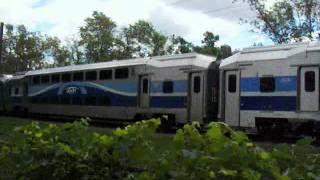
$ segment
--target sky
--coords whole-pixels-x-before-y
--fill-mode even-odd
[[[219,45],[226,44],[230,45],[234,49],[239,49],[251,46],[255,43],[262,43],[265,45],[273,44],[268,38],[261,34],[250,32],[250,25],[240,23],[240,18],[249,19],[253,19],[256,14],[250,10],[249,6],[241,1],[233,3],[233,0],[0,0],[0,21],[16,25],[23,24],[33,31],[39,31],[44,34],[56,36],[65,41],[73,37],[78,37],[79,27],[84,26],[84,19],[92,15],[92,11],[99,11],[104,13],[117,23],[118,27],[123,27],[133,23],[141,19],[152,22],[155,27],[163,33],[167,35],[179,35],[195,44],[200,45],[204,32],[209,31],[220,36]],[[276,0],[267,0],[267,4],[271,4]]]

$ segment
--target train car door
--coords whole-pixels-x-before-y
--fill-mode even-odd
[[[148,108],[149,106],[149,77],[146,75],[142,75],[144,76],[140,76],[140,81],[139,85],[140,84],[139,96],[140,100],[139,98],[140,107],[144,108]]]
[[[190,116],[190,121],[197,121],[202,122],[203,108],[203,81],[203,77],[202,73],[191,73],[189,81],[190,85],[190,91],[189,95],[190,99],[190,107],[189,111],[190,113],[189,118]]]
[[[319,67],[302,67],[300,73],[300,111],[319,111]]]
[[[226,71],[225,76],[225,122],[231,126],[238,126],[240,125],[239,120],[239,114],[240,108],[239,110],[240,99],[239,94],[240,90],[239,89],[240,85],[239,84],[239,72],[237,71]]]

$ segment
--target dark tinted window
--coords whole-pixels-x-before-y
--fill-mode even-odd
[[[62,82],[70,82],[71,80],[71,74],[67,73],[69,74],[62,74],[62,78],[61,76]]]
[[[15,88],[15,92],[14,93],[15,95],[19,95],[19,88]]]
[[[173,82],[171,81],[165,81],[163,84],[163,93],[172,93],[173,91]]]
[[[77,72],[73,73],[73,81],[83,81],[84,79],[83,72]]]
[[[40,84],[40,76],[34,76],[32,80],[34,81],[32,81],[34,85],[36,85]]]
[[[88,81],[93,81],[97,80],[97,72],[95,71],[89,71],[91,72],[86,72],[85,74],[87,82]]]
[[[112,79],[112,70],[101,70],[100,73],[100,80],[103,80]]]
[[[124,79],[128,78],[129,74],[129,69],[127,68],[123,68],[119,69],[116,69],[115,72],[115,78],[118,79]]]
[[[65,105],[70,104],[71,104],[71,97],[67,96],[61,96],[60,99],[61,104],[67,104]]]
[[[60,81],[60,75],[58,74],[54,74],[56,75],[52,75],[51,78],[52,83],[59,83]]]
[[[260,91],[263,92],[274,92],[275,90],[275,81],[274,77],[264,77],[260,78]]]
[[[97,98],[93,96],[90,96],[85,98],[85,103],[83,104],[88,105],[89,105],[93,106],[97,104],[96,103]]]
[[[315,72],[313,71],[307,71],[309,72],[305,72],[305,91],[308,92],[314,92],[315,90]]]
[[[194,77],[194,90],[193,88],[194,93],[199,93],[201,89],[201,78],[199,76],[195,76],[197,77]]]
[[[237,90],[237,79],[236,75],[229,75],[228,78],[228,91],[231,93],[235,93]]]
[[[47,74],[46,76],[42,76],[41,78],[41,82],[42,84],[46,84],[49,83],[49,77]]]
[[[149,82],[148,84],[148,79],[143,79],[143,93],[146,93],[144,94],[148,93],[148,88],[149,84],[148,86]]]
[[[56,96],[52,96],[48,98],[50,99],[49,100],[50,104],[59,104],[59,98]]]
[[[82,101],[81,97],[77,96],[73,97],[72,98],[72,104],[75,105],[82,105]]]
[[[42,104],[48,104],[48,102],[49,98],[47,97],[40,97],[39,99],[39,103]]]
[[[101,96],[103,97],[99,97],[97,102],[99,106],[110,106],[111,102],[109,97],[105,96]]]

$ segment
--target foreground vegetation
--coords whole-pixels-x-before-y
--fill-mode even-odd
[[[17,128],[1,142],[0,161],[1,177],[6,179],[10,177],[16,179],[320,179],[320,154],[310,144],[312,139],[304,139],[293,145],[282,145],[269,151],[263,149],[248,140],[247,136],[241,132],[237,132],[222,123],[211,123],[206,134],[199,133],[197,124],[186,125],[176,133],[172,140],[167,139],[161,143],[155,139],[155,132],[160,124],[160,120],[152,119],[152,120],[139,122],[122,129],[117,129],[108,134],[92,132],[88,127],[88,122],[83,120],[72,123],[67,123],[61,126],[47,123],[41,124],[33,122]]]

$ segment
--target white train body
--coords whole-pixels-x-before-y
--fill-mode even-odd
[[[79,65],[31,71],[24,74],[22,78],[19,75],[19,81],[12,81],[12,95],[11,99],[16,98],[11,104],[12,109],[23,110],[33,114],[102,118],[127,121],[166,115],[176,123],[185,123],[193,121],[198,121],[202,123],[207,120],[217,120],[217,107],[212,107],[218,105],[218,80],[219,70],[214,57],[206,56],[192,53],[188,54],[178,55],[116,61],[84,65]],[[209,81],[208,76],[212,77],[212,81]]]
[[[319,89],[320,43],[299,43],[297,44],[252,48],[248,48],[222,61],[220,65],[220,106],[219,115],[221,120],[232,126],[238,127],[253,128],[257,127],[257,123],[264,123],[270,121],[275,122],[279,120],[284,120],[287,122],[320,122]]]

